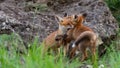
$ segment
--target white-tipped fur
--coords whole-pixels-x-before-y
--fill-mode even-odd
[[[75,43],[73,43],[72,46],[73,49],[75,47]]]

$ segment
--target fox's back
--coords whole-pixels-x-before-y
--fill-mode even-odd
[[[76,38],[82,33],[86,31],[91,31],[92,32],[94,31],[90,28],[86,26],[80,26],[82,27],[78,27],[74,28],[72,33],[74,34],[72,34],[74,39],[78,39]]]

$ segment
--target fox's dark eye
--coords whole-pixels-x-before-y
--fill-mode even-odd
[[[67,28],[67,30],[70,30],[72,28]]]
[[[68,22],[66,25],[70,25]]]
[[[63,22],[63,20],[60,21]]]

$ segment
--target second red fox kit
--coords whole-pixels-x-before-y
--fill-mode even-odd
[[[77,15],[79,16],[75,15],[74,16],[72,20],[71,18],[72,22],[62,20],[64,21],[61,22],[61,26],[66,26],[64,27],[70,26],[74,27],[70,29],[67,33],[68,36],[67,36],[66,40],[71,40],[68,42],[66,43],[71,43],[69,42],[73,40],[74,41],[76,41],[74,43],[76,44],[73,44],[73,47],[70,53],[70,57],[72,58],[74,53],[75,53],[76,50],[78,45],[80,45],[80,49],[82,50],[83,56],[81,60],[82,61],[86,59],[87,57],[87,55],[86,48],[90,48],[91,51],[94,57],[95,57],[95,52],[96,52],[95,48],[96,50],[97,37],[93,30],[92,29],[88,27],[83,25],[83,21],[85,20],[86,14],[81,14],[83,15]]]

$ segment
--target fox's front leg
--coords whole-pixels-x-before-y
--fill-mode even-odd
[[[75,53],[78,47],[77,46],[73,48],[72,49],[70,52],[70,59],[72,59],[75,55]]]
[[[64,56],[66,56],[68,52],[69,45],[68,44],[64,46]]]

